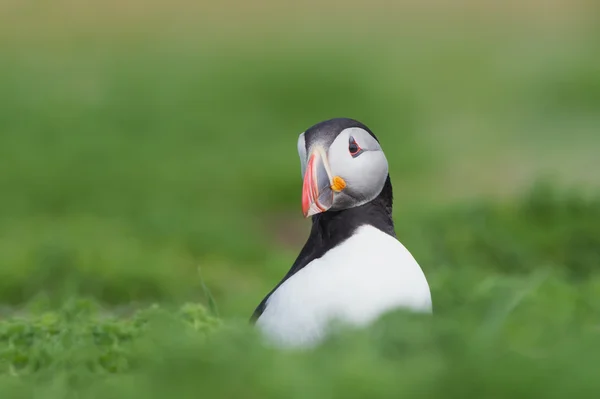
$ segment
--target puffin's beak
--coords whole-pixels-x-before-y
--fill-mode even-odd
[[[308,160],[303,182],[302,201],[302,209],[305,217],[309,217],[316,214],[327,211],[333,205],[334,193],[342,190],[345,186],[344,180],[340,177],[332,177],[326,154],[322,147],[316,146],[312,151]]]

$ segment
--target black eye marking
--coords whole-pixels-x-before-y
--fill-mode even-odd
[[[349,141],[349,146],[348,148],[351,156],[354,158],[360,155],[363,151],[362,149],[355,140],[352,136],[350,136]]]

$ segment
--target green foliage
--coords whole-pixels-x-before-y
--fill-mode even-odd
[[[600,249],[600,198],[557,189],[548,183],[540,183],[525,195],[509,204],[503,205],[472,201],[466,205],[399,223],[399,233],[425,266],[458,269],[475,267],[487,273],[516,274],[529,273],[550,268],[560,271],[570,278],[584,279],[599,271]]]
[[[217,327],[220,322],[208,314],[203,305],[187,304],[172,315],[156,306],[135,311],[125,317],[118,318],[104,311],[92,302],[78,300],[67,304],[57,311],[47,311],[11,317],[0,322],[0,373],[16,376],[24,376],[49,370],[56,372],[89,372],[112,373],[125,371],[129,369],[128,343],[142,335],[149,321],[162,317],[177,321],[177,326],[182,329],[189,328],[200,334],[205,334]]]
[[[18,392],[30,398],[42,389],[50,399],[64,396],[127,398],[140,397],[160,398],[169,395],[184,398],[197,396],[199,392],[212,397],[249,397],[274,398],[288,396],[296,398],[421,397],[542,397],[559,398],[600,389],[594,366],[600,353],[597,294],[598,279],[575,287],[554,275],[521,279],[497,278],[463,287],[465,302],[436,312],[434,316],[398,312],[390,314],[368,329],[337,332],[319,348],[306,351],[280,351],[265,345],[249,325],[232,321],[222,325],[208,315],[201,306],[188,304],[178,312],[154,308],[120,317],[102,317],[100,310],[87,303],[72,303],[55,313],[25,316],[3,322],[1,330],[3,375],[0,379],[1,393]]]

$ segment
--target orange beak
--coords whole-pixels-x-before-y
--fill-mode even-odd
[[[345,183],[342,178],[337,176],[333,177],[332,176],[325,151],[320,147],[316,147],[311,153],[308,160],[303,182],[302,199],[302,210],[305,217],[309,217],[316,214],[324,212],[332,207],[335,193],[340,191],[345,187]]]

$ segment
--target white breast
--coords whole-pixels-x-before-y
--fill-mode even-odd
[[[264,311],[257,321],[257,325],[270,341],[281,346],[307,346],[315,344],[324,337],[331,322],[335,321],[355,326],[365,326],[386,312],[398,308],[405,308],[416,311],[431,312],[431,299],[429,287],[423,272],[409,251],[396,239],[371,226],[362,226],[348,239],[319,258],[314,260],[283,283],[269,298]]]

